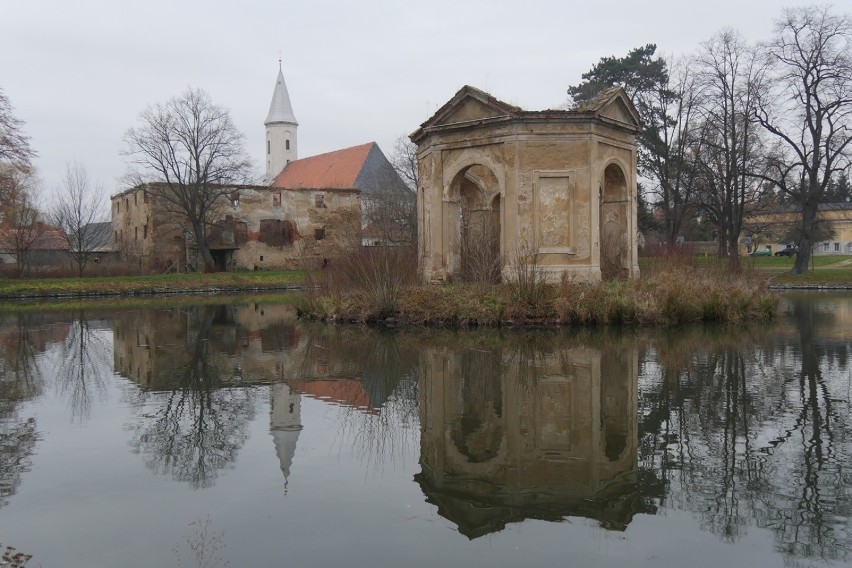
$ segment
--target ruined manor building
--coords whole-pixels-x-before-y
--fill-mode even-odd
[[[218,271],[241,269],[298,268],[307,265],[317,265],[357,242],[360,228],[360,199],[358,190],[323,189],[285,190],[273,187],[244,185],[228,188],[228,195],[223,197],[218,213],[219,221],[209,229],[209,245]],[[126,259],[137,263],[152,271],[191,271],[201,268],[202,263],[190,230],[179,216],[164,209],[150,191],[151,187],[143,184],[111,197],[113,238],[117,251]]]
[[[267,185],[243,185],[225,188],[208,232],[208,238],[217,270],[300,268],[318,266],[360,244],[363,222],[361,197],[379,191],[404,189],[404,185],[375,142],[299,159],[297,133],[298,127],[283,74],[279,68],[271,104],[264,124],[266,129],[265,154]],[[139,185],[111,197],[113,247],[124,259],[138,264],[151,271],[193,271],[203,265],[192,235],[184,219],[159,203],[151,185]]]

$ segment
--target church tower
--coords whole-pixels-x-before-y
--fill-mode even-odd
[[[279,60],[279,71],[268,115],[265,121],[266,133],[266,183],[271,184],[274,179],[289,162],[297,159],[297,132],[298,124],[295,118]]]

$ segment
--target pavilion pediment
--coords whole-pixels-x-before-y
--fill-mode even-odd
[[[507,104],[480,90],[466,85],[449,101],[444,105],[427,121],[423,124],[421,128],[450,125],[510,116],[520,111],[518,107]]]
[[[621,87],[612,87],[599,95],[594,99],[579,106],[577,110],[583,112],[591,112],[600,117],[608,119],[635,129],[641,128],[641,119],[635,107],[625,92]]]
[[[450,112],[441,117],[433,126],[454,124],[508,115],[505,110],[485,103],[472,97],[467,97],[452,108]]]

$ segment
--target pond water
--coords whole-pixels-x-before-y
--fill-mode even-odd
[[[0,314],[0,544],[34,555],[27,566],[430,566],[793,566],[848,565],[852,560],[852,385],[852,295],[785,295],[779,320],[767,326],[677,328],[673,330],[448,331],[428,330],[396,332],[302,324],[286,304],[242,304],[172,308],[26,312]]]

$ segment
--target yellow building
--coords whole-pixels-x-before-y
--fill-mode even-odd
[[[813,255],[852,255],[852,203],[830,203],[819,205],[817,238],[812,251]],[[801,222],[801,213],[798,207],[792,206],[754,216],[746,222],[744,234],[752,236],[752,249],[769,247],[773,253],[783,250],[792,240],[788,237]]]

